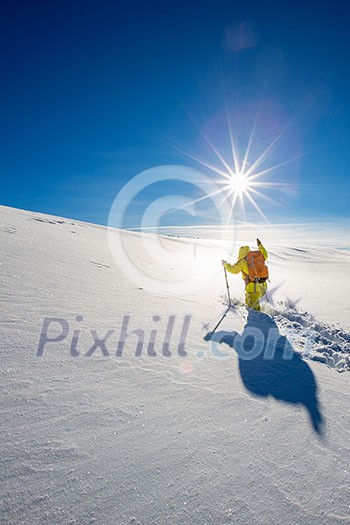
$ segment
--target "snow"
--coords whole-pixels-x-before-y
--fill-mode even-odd
[[[211,228],[164,230],[161,237],[144,233],[110,231],[105,227],[0,206],[1,272],[1,471],[0,522],[8,524],[207,524],[211,525],[242,524],[329,525],[350,524],[349,383],[350,354],[349,287],[350,252],[346,227],[327,225],[276,226],[265,230],[242,224],[237,228],[233,239]],[[214,336],[211,331],[225,310],[226,291],[220,258],[234,260],[240,242],[252,244],[260,236],[268,250],[270,274],[269,295],[262,314],[249,314],[240,303],[244,289],[240,277],[229,275],[230,291],[237,308],[229,312]],[[253,360],[242,359],[242,341],[257,330],[263,335],[264,352],[277,335],[274,359],[263,359],[263,351]],[[144,270],[133,275],[117,260],[110,246],[116,236],[123,239],[128,263]],[[195,249],[196,266],[184,264]],[[282,359],[283,349],[291,350],[291,359]],[[196,272],[196,286],[191,288],[191,273]],[[169,278],[178,285],[167,289]],[[142,355],[135,358],[137,341]],[[175,325],[169,338],[169,323]],[[46,338],[62,340],[49,343]]]

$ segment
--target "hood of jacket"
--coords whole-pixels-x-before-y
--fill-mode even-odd
[[[242,259],[251,251],[249,246],[241,246],[239,250],[239,259]]]

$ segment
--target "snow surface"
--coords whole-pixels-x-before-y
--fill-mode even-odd
[[[225,240],[214,228],[165,232],[162,237],[141,233],[108,231],[104,227],[0,206],[1,272],[1,470],[0,522],[7,524],[206,524],[210,525],[243,524],[329,525],[350,524],[350,439],[349,406],[350,398],[349,239],[340,226],[334,232],[329,225],[289,227],[285,224],[266,231],[241,224],[233,239]],[[240,243],[252,243],[259,235],[269,252],[270,283],[268,299],[261,314],[250,313],[241,305],[243,284],[239,276],[229,276],[231,294],[237,308],[229,312],[214,336],[211,331],[225,310],[226,292],[220,258],[233,260]],[[241,359],[239,340],[256,329],[264,335],[265,347],[270,334],[278,335],[273,359]],[[211,278],[201,287],[185,292],[183,248],[196,247],[198,272]],[[130,265],[138,265],[145,273],[144,283],[128,279],[128,271],[113,258],[109,245],[114,235],[124,238]],[[153,259],[145,245],[160,242],[169,254],[168,260]],[[178,355],[178,345],[186,318],[189,326],[182,357]],[[170,315],[175,325],[169,345],[162,347]],[[48,337],[63,340],[45,344],[39,338],[49,317]],[[128,321],[131,334],[120,348],[122,325]],[[179,283],[178,290],[164,290],[161,284],[172,278]],[[145,338],[141,357],[135,357],[136,342]],[[291,359],[283,359],[283,350],[291,351]],[[159,280],[153,291],[149,284]]]

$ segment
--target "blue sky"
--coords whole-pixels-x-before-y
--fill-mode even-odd
[[[192,167],[217,180],[217,175],[182,152],[197,156],[222,169],[223,165],[209,145],[206,137],[233,167],[227,122],[229,116],[238,153],[242,160],[255,118],[256,124],[249,160],[250,164],[284,130],[261,167],[265,169],[277,164],[282,166],[258,179],[276,184],[263,190],[275,203],[256,197],[257,203],[271,221],[329,220],[349,217],[349,186],[350,134],[349,87],[350,34],[348,30],[348,7],[341,1],[317,2],[205,1],[134,2],[124,1],[15,1],[3,1],[0,32],[2,63],[1,101],[1,204],[105,224],[114,198],[131,177],[155,166],[176,164]],[[194,199],[202,196],[195,183],[162,182],[143,189],[129,206],[124,226],[136,227],[149,203],[165,195],[182,193]],[[209,200],[199,203],[197,221],[202,223],[216,219]],[[185,223],[192,218],[182,211],[165,214],[163,224]],[[257,210],[246,201],[246,219],[256,220]],[[242,211],[237,208],[237,219],[243,218]]]

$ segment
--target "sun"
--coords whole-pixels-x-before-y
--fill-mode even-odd
[[[227,185],[227,190],[232,193],[238,193],[239,195],[243,195],[247,190],[248,192],[251,186],[251,181],[250,181],[248,176],[244,173],[233,173],[230,177],[229,181]]]

